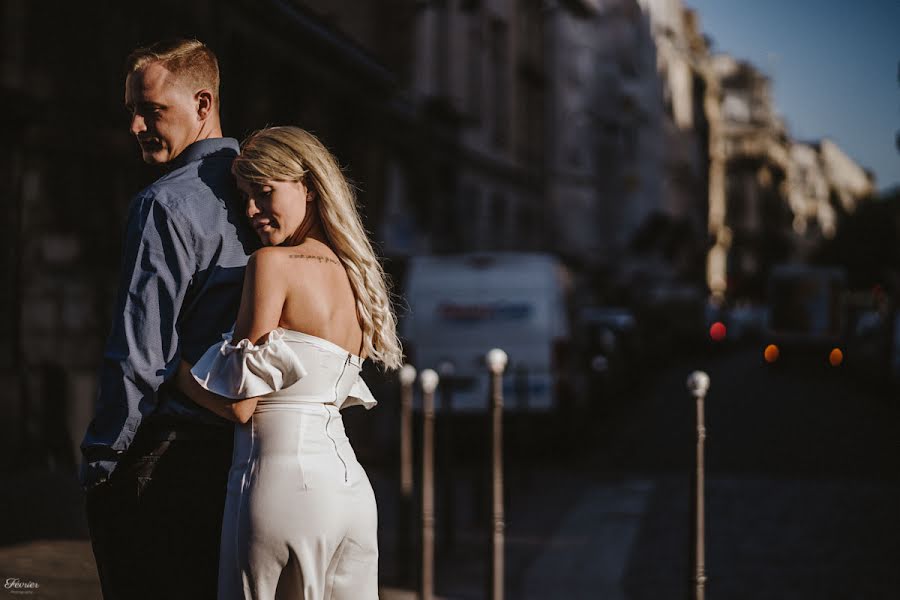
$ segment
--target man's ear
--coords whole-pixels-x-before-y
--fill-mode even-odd
[[[212,113],[214,107],[213,96],[211,92],[206,89],[202,89],[195,94],[195,98],[197,105],[197,112],[198,116],[201,121],[207,119]]]

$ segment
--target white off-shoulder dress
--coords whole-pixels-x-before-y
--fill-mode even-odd
[[[352,405],[374,406],[376,401],[360,376],[363,359],[322,338],[286,329],[276,329],[258,346],[245,339],[235,345],[227,333],[221,343],[210,348],[191,370],[196,380],[206,389],[233,400],[261,396],[250,423],[235,426],[235,442],[222,531],[218,598],[222,600],[243,599],[364,600],[377,597],[377,513],[372,487],[345,434],[340,409]]]

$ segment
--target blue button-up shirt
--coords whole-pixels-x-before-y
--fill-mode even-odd
[[[128,448],[141,424],[148,417],[161,415],[217,427],[230,427],[230,422],[193,403],[168,382],[175,374],[181,358],[193,363],[234,324],[240,301],[244,271],[249,255],[259,245],[246,219],[230,168],[239,148],[236,139],[218,138],[196,141],[168,165],[170,171],[132,199],[124,242],[122,270],[112,329],[104,351],[95,414],[81,445],[84,456],[81,473],[82,486],[89,487],[106,480],[115,468],[118,457]]]

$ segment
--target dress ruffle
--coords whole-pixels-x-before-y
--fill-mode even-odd
[[[284,340],[284,332],[281,328],[270,331],[264,343],[255,345],[245,338],[236,344],[232,344],[233,331],[223,334],[221,343],[210,347],[190,371],[196,380],[205,389],[221,396],[236,400],[266,395],[290,386],[308,374],[297,355]]]
[[[362,378],[358,377],[350,391],[347,399],[341,404],[339,408],[357,405],[361,405],[368,410],[377,405],[377,401]]]

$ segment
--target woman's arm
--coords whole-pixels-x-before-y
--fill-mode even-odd
[[[251,256],[246,267],[241,302],[232,342],[248,339],[255,344],[264,342],[269,333],[278,327],[287,292],[285,278],[279,275],[284,267],[284,253],[277,248],[261,248]],[[235,422],[247,423],[256,407],[258,397],[236,400],[224,397],[204,389],[190,373],[191,365],[182,359],[176,377],[176,384],[191,400],[217,414]]]
[[[194,378],[190,371],[193,366],[182,359],[174,380],[178,388],[197,404],[225,418],[238,423],[245,423],[249,421],[256,404],[257,398],[253,398],[242,400],[233,400],[211,392],[202,387]]]

